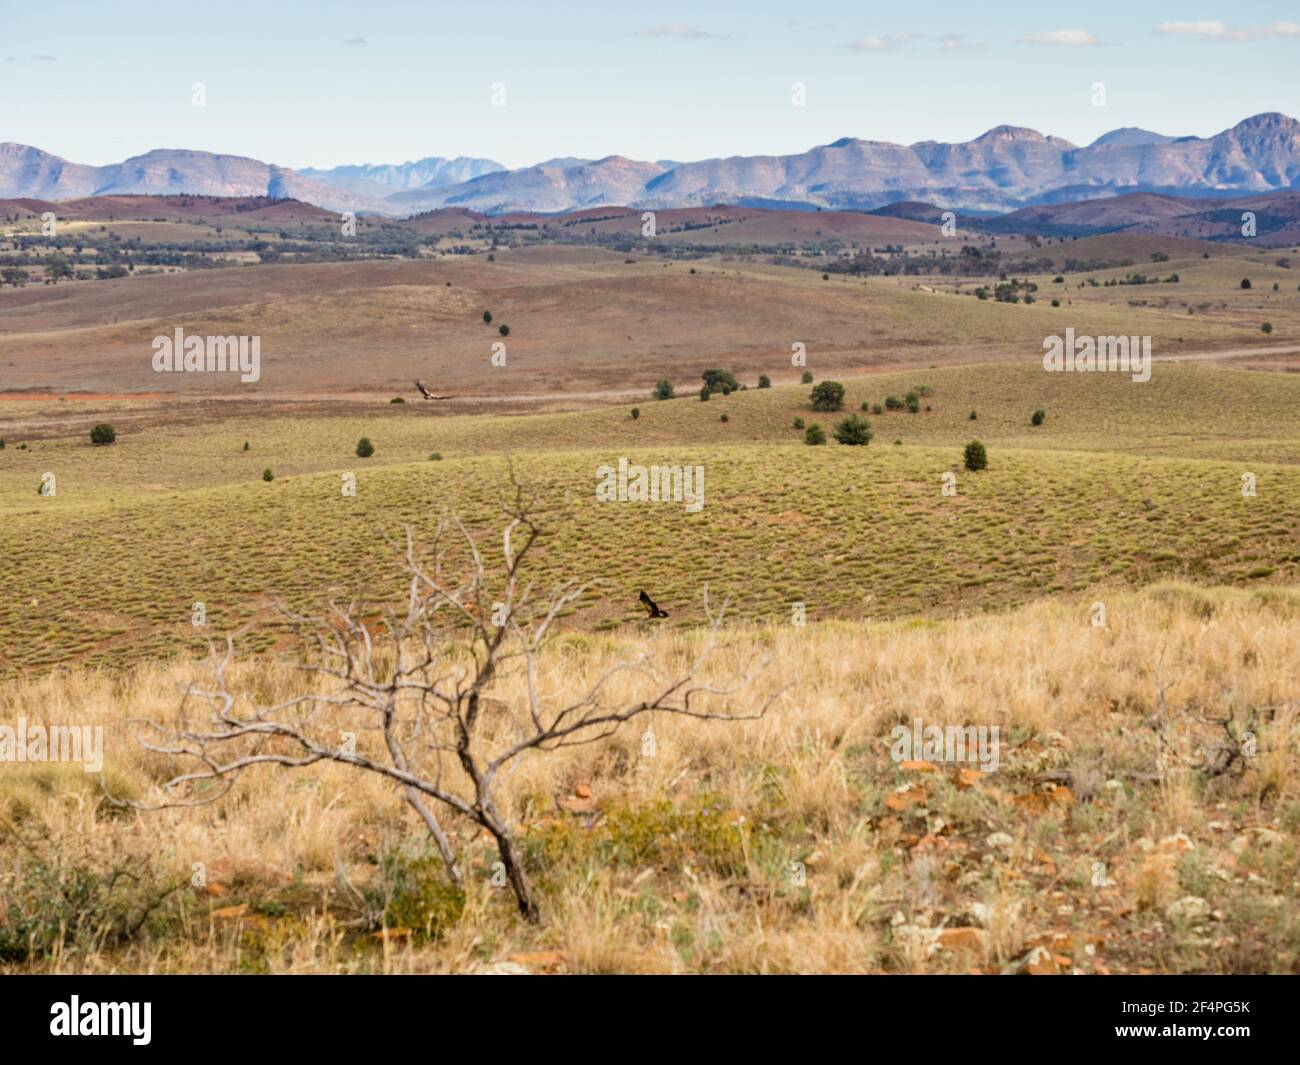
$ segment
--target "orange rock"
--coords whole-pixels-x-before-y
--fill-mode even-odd
[[[548,951],[526,952],[512,954],[507,956],[507,961],[526,966],[531,969],[554,969],[567,965],[567,958],[563,952],[554,950]]]
[[[899,768],[904,771],[925,772],[938,772],[938,766],[930,762],[922,760],[913,760],[909,761],[904,761],[899,764]]]
[[[370,938],[385,941],[409,941],[413,934],[410,928],[399,926],[386,928],[368,934]]]
[[[956,778],[957,787],[962,790],[965,790],[979,785],[987,775],[976,769],[962,768],[958,772]]]
[[[1036,791],[1026,794],[1013,797],[1012,802],[1032,813],[1044,813],[1053,808],[1063,808],[1073,804],[1075,799],[1070,789],[1065,786],[1058,786],[1049,790]]]
[[[231,906],[218,909],[212,912],[211,917],[220,920],[235,919],[243,916],[248,912],[249,908],[248,904],[238,904],[240,905]]]
[[[579,784],[574,791],[575,796],[581,799],[588,799],[592,797],[592,790],[587,784]]]
[[[900,792],[893,792],[885,798],[885,804],[891,811],[900,812],[915,804],[924,802],[926,798],[926,792],[924,786],[918,783]]]
[[[224,897],[227,893],[227,889],[220,882],[212,882],[204,886],[203,893],[211,897]]]
[[[939,931],[938,942],[942,948],[956,952],[963,952],[982,957],[987,949],[987,933],[982,929],[974,927],[949,927]]]

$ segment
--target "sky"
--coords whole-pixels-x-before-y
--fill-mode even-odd
[[[1257,112],[1280,111],[1300,118],[1300,5],[1290,2],[1094,1],[1086,4],[876,3],[870,0],[716,3],[525,2],[274,0],[182,4],[152,0],[0,0],[0,140],[29,144],[80,163],[104,165],[156,148],[187,148],[247,156],[290,167],[399,162],[435,155],[483,157],[515,168],[558,156],[683,160],[720,156],[794,153],[847,136],[902,143],[969,140],[997,124],[1027,126],[1083,145],[1117,126],[1137,126],[1173,135],[1212,135]],[[206,103],[194,106],[194,83],[202,83]]]

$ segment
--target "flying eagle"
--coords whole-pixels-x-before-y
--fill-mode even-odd
[[[650,619],[665,618],[669,616],[667,612],[661,609],[648,595],[644,590],[640,590],[639,599],[641,604],[647,611]]]
[[[437,395],[430,392],[422,381],[416,379],[415,385],[425,400],[444,400],[454,398],[450,395]]]

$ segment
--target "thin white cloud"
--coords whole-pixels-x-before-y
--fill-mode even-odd
[[[970,41],[964,34],[943,34],[938,37],[939,45],[942,50],[975,50],[983,48],[982,44]]]
[[[1081,29],[1060,29],[1025,35],[1019,38],[1016,43],[1032,45],[1062,46],[1069,47],[1085,47],[1096,46],[1101,43],[1090,33]]]
[[[922,37],[922,33],[908,32],[895,32],[879,36],[868,36],[848,43],[846,47],[858,51],[877,51],[894,49],[912,40]]]
[[[57,60],[55,56],[42,54],[34,54],[31,59],[36,62],[56,62]]]
[[[350,38],[342,42],[345,46],[358,46],[365,45],[368,43],[366,39],[358,36]]]
[[[718,35],[678,22],[674,22],[660,26],[647,28],[637,31],[636,36],[652,38],[668,38],[698,40],[709,39],[725,39],[725,35]]]
[[[1160,34],[1190,36],[1206,40],[1237,42],[1269,38],[1300,37],[1300,22],[1281,20],[1267,26],[1247,27],[1229,27],[1219,20],[1192,20],[1188,21],[1172,21],[1161,23],[1155,31]]]

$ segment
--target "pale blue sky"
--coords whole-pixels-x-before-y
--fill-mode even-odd
[[[885,4],[854,0],[801,4],[752,0],[742,3],[494,2],[288,1],[191,3],[0,0],[0,139],[35,145],[78,162],[104,164],[160,146],[234,153],[294,167],[401,161],[431,155],[490,157],[513,167],[560,155],[677,159],[797,152],[845,136],[902,142],[969,139],[996,124],[1025,125],[1084,144],[1111,128],[1134,125],[1172,134],[1210,135],[1262,110],[1300,116],[1300,10],[1294,2],[1091,2],[1055,6],[978,3]],[[191,106],[191,84],[206,83],[207,107]],[[807,106],[791,106],[793,82],[807,85]],[[1106,107],[1092,105],[1093,83],[1106,83]],[[491,106],[495,82],[506,85],[506,107]]]

